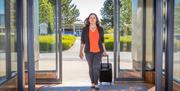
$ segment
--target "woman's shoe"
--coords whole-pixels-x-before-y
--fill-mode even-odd
[[[91,88],[95,88],[95,86],[91,86]]]
[[[93,83],[92,82],[91,88],[95,88],[95,84]]]
[[[99,90],[100,89],[98,85],[96,85],[93,87],[97,90]]]

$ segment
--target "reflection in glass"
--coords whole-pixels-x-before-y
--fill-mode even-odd
[[[15,0],[11,0],[10,4],[11,2],[10,6],[11,4],[10,8],[11,6],[10,13],[10,19],[9,17],[10,21],[10,33],[11,47],[11,72],[14,73],[12,72],[17,72],[17,57],[16,42],[16,1]]]
[[[2,82],[4,78],[5,81],[5,79],[7,74],[6,71],[6,62],[7,62],[6,58],[6,54],[10,54],[11,57],[10,61],[11,65],[8,67],[12,69],[11,70],[10,74],[7,75],[14,76],[17,71],[17,61],[16,44],[16,2],[13,0],[11,0],[7,3],[6,3],[8,7],[9,6],[6,10],[8,11],[5,11],[5,4],[4,0],[1,1],[3,2],[0,2],[0,82]],[[10,41],[10,47],[12,47],[8,49],[10,49],[10,51],[6,51],[6,48],[5,44],[9,43],[7,42]],[[10,26],[5,26],[5,21],[10,22],[9,25]],[[8,34],[5,33],[10,33],[9,36],[11,38],[7,38],[7,37]],[[5,17],[5,13],[7,14],[6,19]],[[9,32],[4,32],[7,31]],[[11,40],[6,40],[9,39]],[[9,20],[6,20],[7,19]]]
[[[4,81],[6,77],[6,62],[5,59],[6,61],[5,48],[5,44],[4,46],[5,42],[5,7],[4,0],[1,0],[0,5],[0,83]]]
[[[174,65],[173,63],[174,67],[173,71],[174,77],[173,77],[176,81],[180,82],[180,68],[179,70],[180,64],[180,55],[179,57],[180,53],[180,11],[179,13],[180,9],[180,0],[175,0],[175,4],[174,19]]]
[[[47,5],[43,0],[39,0],[39,1],[36,7],[34,7],[34,10],[37,10],[38,14],[37,12],[38,15],[33,15],[40,21],[36,21],[36,24],[34,26],[38,27],[36,29],[35,36],[36,34],[35,41],[39,47],[39,48],[36,49],[39,51],[38,59],[39,57],[37,64],[38,62],[37,70],[51,70],[56,70],[56,36],[53,21],[54,23],[54,14],[53,10],[54,11],[52,3],[49,1],[45,1],[49,3]],[[46,7],[49,7],[47,10]],[[39,25],[39,27],[36,26]],[[47,13],[48,11],[48,15]],[[36,2],[37,4],[37,1]]]
[[[125,5],[123,2],[120,13],[121,27],[121,33],[120,42],[121,40],[120,47],[120,60],[119,73],[119,77],[122,78],[142,78],[142,61],[143,43],[143,17],[143,0],[122,0],[125,1],[131,2],[126,4],[128,5]],[[127,12],[122,10],[126,10],[128,8],[129,8],[129,15],[125,15],[128,17],[121,17],[124,16],[123,13],[123,12]],[[124,6],[130,6],[128,7],[126,7],[126,9],[123,8],[123,4]],[[127,22],[128,21],[130,22]]]
[[[153,6],[154,8],[153,4],[153,0],[146,0],[146,56],[145,54],[146,58],[146,67],[145,65],[146,68],[144,69],[149,70],[153,70],[154,68],[153,52],[153,48],[154,50],[153,45],[153,39],[154,41],[153,36],[153,32],[154,34],[153,30],[154,32],[153,25]]]

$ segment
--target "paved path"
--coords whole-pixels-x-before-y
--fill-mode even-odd
[[[74,44],[69,50],[65,51],[63,51],[63,58],[62,56],[63,64],[63,82],[90,82],[89,76],[88,73],[88,65],[85,59],[85,57],[83,60],[79,58],[80,41],[80,38],[77,38]],[[121,59],[127,62],[121,62],[121,69],[132,69],[132,62],[130,58],[131,58],[131,53],[129,52],[125,52],[121,53]],[[113,52],[108,52],[109,57],[110,61],[112,64],[113,66]],[[106,58],[102,58],[105,60],[106,60]]]
[[[79,56],[80,42],[80,38],[77,38],[74,44],[69,50],[65,51],[63,51],[62,56],[63,64],[62,70],[63,68],[63,83],[66,82],[90,82],[90,81],[88,73],[88,65],[85,59],[80,59]],[[39,69],[42,70],[55,70],[56,65],[55,60],[55,53],[41,53],[40,56]],[[126,63],[124,65],[121,65],[121,68],[130,69],[132,68],[132,65],[129,66],[125,65],[130,63],[127,63],[129,59],[131,54],[127,52],[123,52],[125,53],[121,53],[121,59],[126,60]],[[108,52],[109,57],[112,64],[113,66],[113,52]],[[123,64],[123,62],[121,63]]]
[[[86,59],[85,61],[85,57],[82,59],[79,58],[80,42],[80,38],[78,37],[75,42],[73,46],[68,50],[67,51],[63,51],[63,58],[62,56],[63,64],[63,81],[64,83],[75,82],[79,83],[86,82],[90,83],[90,81],[88,73],[88,65]],[[112,57],[113,53],[111,52],[108,53],[112,56],[111,57],[110,59],[112,59],[113,55]]]
[[[63,51],[62,56],[63,54],[62,58],[63,62],[63,83],[65,84],[69,83],[67,84],[71,84],[73,82],[74,84],[85,83],[83,82],[87,83],[91,82],[90,81],[88,73],[88,65],[85,59],[85,57],[83,60],[79,58],[80,41],[80,38],[77,38],[74,44],[69,50],[65,51]]]

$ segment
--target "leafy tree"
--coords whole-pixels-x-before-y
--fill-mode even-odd
[[[72,0],[62,0],[62,11],[63,21],[64,19],[63,23],[65,26],[70,25],[72,25],[76,20],[80,13],[79,14],[79,10],[78,10],[76,5],[75,4],[71,4]]]
[[[132,17],[132,4],[131,6],[132,2],[131,0],[121,0],[120,16],[120,25],[122,30],[121,34],[127,35],[131,33],[131,29]]]
[[[48,33],[52,33],[53,28],[54,10],[54,5],[53,0],[39,0],[39,11],[40,23],[46,22],[47,25],[48,23],[48,31],[49,29]],[[62,0],[62,10],[63,20],[63,24],[67,26],[68,25],[72,25],[76,20],[80,13],[79,14],[79,10],[78,10],[76,5],[72,4],[71,5],[72,0]]]
[[[54,19],[53,12],[53,5],[48,1],[50,0],[39,0],[39,15],[40,19],[39,17],[40,23],[46,22],[44,23],[48,24],[48,32],[50,32],[50,34],[53,30],[53,17]]]
[[[132,4],[131,0],[121,0],[120,3],[121,1],[120,8],[120,20],[121,32],[122,30],[121,34],[124,34],[125,32],[126,35],[131,33],[131,24],[132,18],[131,20],[132,11],[131,2]],[[114,26],[113,21],[113,4],[112,0],[106,0],[104,3],[103,8],[101,8],[101,14],[103,19],[101,20],[102,24],[103,25],[108,29],[113,27]]]
[[[107,29],[114,27],[113,26],[113,4],[112,0],[106,0],[103,5],[105,7],[102,7],[100,11],[102,16],[101,22],[103,26],[104,25],[106,28]]]

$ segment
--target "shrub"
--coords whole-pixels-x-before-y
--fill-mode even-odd
[[[114,45],[114,41],[112,40],[106,40],[105,43],[106,50],[111,51],[113,50]]]
[[[40,37],[39,35],[39,40],[40,52],[54,52],[55,48],[54,50],[55,44],[56,43],[55,36],[53,35],[41,35]]]
[[[111,34],[105,34],[104,37],[104,41],[106,49],[106,50],[111,51],[112,51],[114,46],[114,42],[113,35]]]
[[[40,52],[55,52],[56,42],[55,35],[41,35],[40,37],[39,35],[39,40]],[[71,35],[63,35],[62,38],[62,46],[63,50],[66,50],[70,48],[74,43],[76,39],[76,37]]]
[[[76,37],[72,35],[63,35],[62,38],[62,40],[69,40],[73,42],[74,43],[76,39]]]
[[[114,43],[114,39],[112,34],[105,34],[104,37],[105,45],[107,50],[109,51],[113,51]],[[131,36],[121,36],[120,41],[121,47],[121,51],[123,47],[123,44],[127,44],[127,46],[125,47],[128,47],[123,49],[128,49],[125,51],[130,51],[131,50],[131,46],[132,38]]]
[[[63,35],[62,38],[62,46],[63,50],[66,50],[70,48],[74,43],[76,39],[76,37],[71,35]]]
[[[131,43],[132,41],[132,36],[121,36],[120,41],[122,43]]]
[[[113,39],[113,35],[111,34],[105,34],[104,37],[105,40]]]

